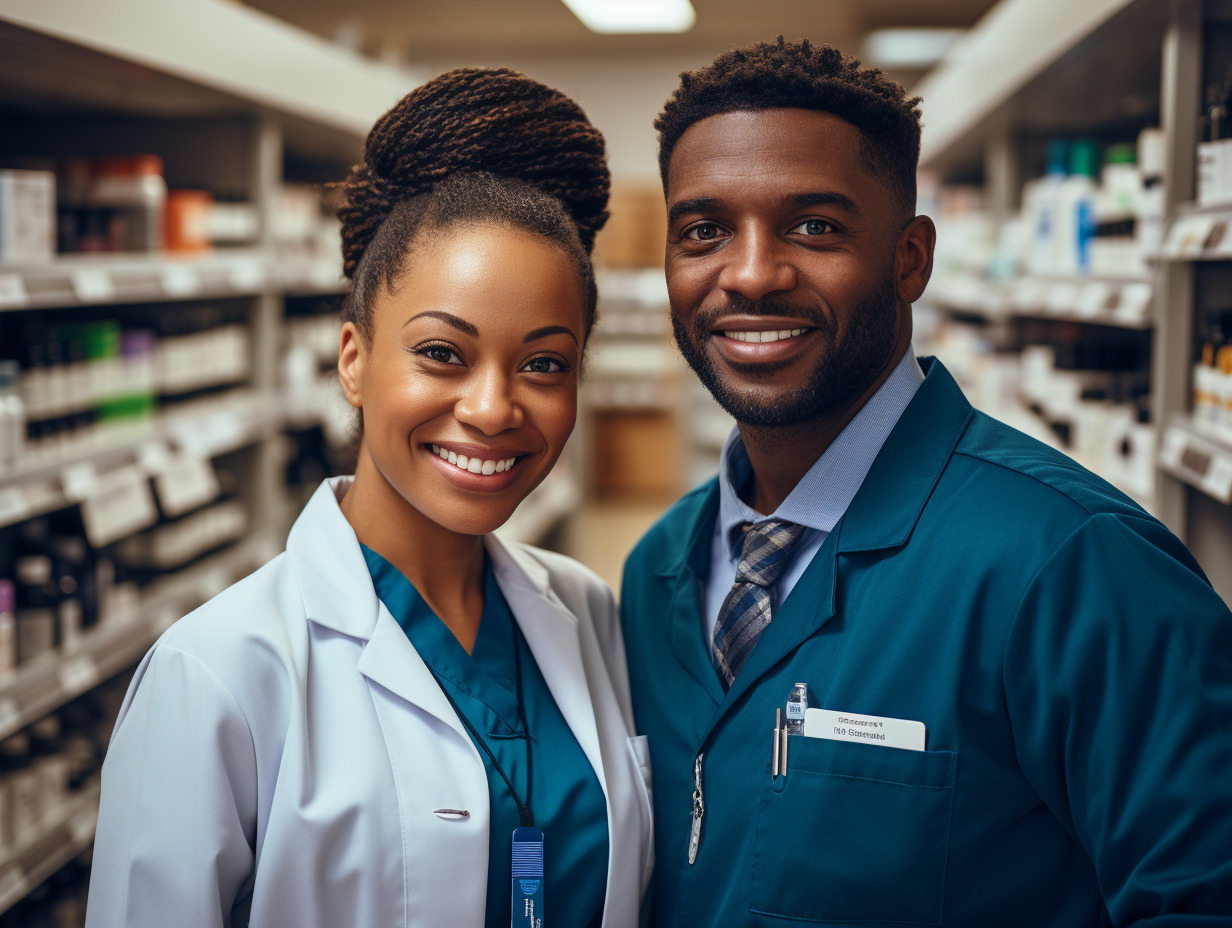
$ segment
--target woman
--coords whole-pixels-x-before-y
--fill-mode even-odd
[[[498,541],[491,533],[550,471],[574,425],[579,367],[596,308],[589,248],[606,215],[608,180],[602,138],[570,99],[513,71],[468,69],[446,73],[407,96],[372,128],[362,163],[345,182],[344,259],[353,288],[345,313],[338,367],[344,394],[360,414],[362,438],[354,477],[326,481],[297,520],[283,554],[169,629],[136,671],[106,758],[87,925],[383,926],[634,925],[650,869],[649,773],[645,740],[634,736],[621,640],[611,594],[590,571],[559,555]],[[533,879],[541,850],[544,879]]]

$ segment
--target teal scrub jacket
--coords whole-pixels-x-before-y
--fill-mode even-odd
[[[684,497],[643,537],[626,564],[621,606],[638,729],[648,735],[655,780],[656,857],[651,924],[658,926],[800,925],[1105,926],[1232,925],[1232,616],[1181,542],[1125,496],[1059,453],[974,410],[939,361],[924,359],[925,382],[890,435],[854,501],[776,614],[728,694],[723,693],[705,647],[701,602],[718,502],[714,480]],[[814,707],[924,722],[926,752],[803,737],[791,737],[786,777],[770,776],[774,717],[796,682],[807,682]],[[701,753],[704,814],[696,863],[688,864],[695,756]]]

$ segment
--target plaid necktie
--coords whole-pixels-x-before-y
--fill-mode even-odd
[[[714,661],[725,690],[729,688],[771,619],[771,600],[767,588],[776,582],[805,526],[781,520],[770,519],[754,524],[746,533],[733,587],[723,602],[714,632]]]

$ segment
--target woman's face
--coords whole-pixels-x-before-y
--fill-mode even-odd
[[[483,534],[503,524],[522,500],[550,472],[575,425],[579,368],[582,354],[584,302],[578,275],[569,258],[550,241],[526,232],[484,224],[450,229],[418,241],[402,275],[374,298],[370,344],[348,322],[344,329],[340,372],[348,401],[362,411],[361,473],[365,453],[398,497],[431,521],[461,534]]]

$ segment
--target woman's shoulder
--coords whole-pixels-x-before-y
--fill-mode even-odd
[[[302,651],[306,632],[306,623],[295,577],[287,557],[283,552],[251,574],[233,584],[170,626],[155,644],[153,650],[174,649],[205,665],[225,682],[232,676],[246,677],[262,665],[291,669],[297,662],[296,655]]]

